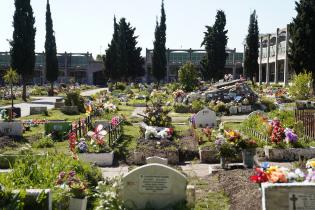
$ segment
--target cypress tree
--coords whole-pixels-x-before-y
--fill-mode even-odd
[[[221,9],[217,12],[215,24],[212,26],[206,26],[207,31],[203,33],[205,34],[204,39],[201,45],[205,47],[207,54],[206,60],[203,60],[202,63],[203,69],[201,73],[206,80],[211,80],[215,81],[220,79],[223,75],[222,70],[224,69],[227,57],[226,48],[228,38],[227,37],[227,30],[225,30],[226,20],[225,14]]]
[[[250,16],[250,21],[248,30],[248,34],[246,38],[245,60],[244,62],[245,76],[248,77],[254,82],[253,77],[257,78],[259,69],[258,61],[259,47],[259,32],[256,12],[254,9],[254,11]]]
[[[300,73],[304,71],[312,72],[313,78],[313,88],[315,88],[315,38],[314,40],[315,34],[315,0],[300,0],[300,2],[296,2],[296,6],[297,16],[293,20],[289,27],[290,33],[291,42],[289,42],[290,48],[289,56],[290,66],[294,69],[296,73]]]
[[[13,18],[13,25],[14,29],[13,36],[13,40],[10,42],[11,46],[10,55],[11,53],[11,66],[16,69],[20,77],[21,75],[23,88],[22,99],[26,102],[26,84],[31,80],[34,73],[35,61],[35,40],[36,28],[34,27],[35,19],[33,15],[33,11],[30,4],[30,0],[15,0],[15,12]]]
[[[228,38],[227,37],[227,30],[225,30],[226,22],[226,17],[224,11],[220,10],[217,13],[215,23],[213,27],[215,39],[215,49],[214,53],[215,59],[215,66],[216,72],[214,76],[215,79],[218,80],[223,77],[223,72],[222,72],[225,66],[226,62],[227,55],[226,50]]]
[[[46,38],[45,45],[46,65],[46,78],[51,84],[51,89],[49,95],[53,95],[54,94],[53,87],[54,82],[57,80],[59,72],[58,68],[58,64],[57,53],[55,35],[54,36],[52,17],[51,19],[51,14],[49,0],[47,0],[46,17]]]
[[[160,25],[157,20],[157,23],[156,21],[155,36],[155,40],[153,44],[154,46],[152,60],[152,73],[154,77],[158,82],[158,83],[165,78],[167,69],[166,47],[166,16],[164,6],[164,0],[162,0],[161,10],[161,14]]]

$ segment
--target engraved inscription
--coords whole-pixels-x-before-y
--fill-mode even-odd
[[[315,208],[315,195],[313,194],[295,193],[289,193],[289,209],[292,210],[314,210]]]
[[[139,192],[142,193],[152,193],[163,194],[170,193],[171,188],[170,183],[170,176],[168,175],[140,175],[139,179]]]

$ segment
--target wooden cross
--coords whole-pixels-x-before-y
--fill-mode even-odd
[[[296,202],[298,199],[295,195],[294,193],[290,199],[293,203],[293,210],[296,210]]]

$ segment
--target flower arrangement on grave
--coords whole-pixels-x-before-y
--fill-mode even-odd
[[[108,102],[107,102],[103,105],[105,112],[110,113],[118,111],[117,110],[117,106],[112,103]]]
[[[215,147],[218,152],[218,155],[222,158],[234,158],[236,156],[237,152],[237,150],[234,144],[228,141],[224,136],[220,135],[216,137],[215,143]]]
[[[269,166],[271,165],[267,162],[262,163],[261,167],[255,169],[254,174],[249,178],[252,182],[260,184],[265,182],[274,183],[284,183],[305,182],[315,182],[315,170],[314,168],[315,164],[314,160],[311,160],[307,161],[306,166],[307,169],[308,170],[304,171],[298,168],[294,169],[289,169],[285,167],[273,166]]]
[[[82,182],[78,176],[77,176],[75,171],[66,172],[62,171],[63,172],[60,172],[57,178],[56,183],[59,187],[65,190],[69,193],[72,198],[76,198],[81,199],[85,198],[87,194],[87,185],[83,180]]]
[[[248,149],[254,149],[258,147],[258,146],[257,142],[253,139],[247,138],[240,138],[237,143],[237,147],[243,150]]]
[[[73,157],[73,159],[77,160],[78,158],[76,150],[77,138],[77,136],[75,132],[70,132],[68,135],[69,148],[71,153]]]
[[[272,122],[271,125],[272,125],[271,142],[275,144],[279,144],[280,143],[284,140],[285,136],[284,130],[285,130],[282,126],[280,120],[279,121],[276,117]]]
[[[288,128],[287,127],[284,131],[285,135],[285,142],[288,144],[296,144],[298,140],[298,136],[297,135],[292,129]]]
[[[210,142],[212,135],[212,133],[213,131],[211,127],[207,127],[202,129],[203,134],[207,137]]]

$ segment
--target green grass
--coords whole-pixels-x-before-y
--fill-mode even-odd
[[[1,99],[0,102],[0,106],[6,106],[11,105],[11,100],[9,100]],[[17,104],[25,102],[20,98],[14,100],[14,104]]]
[[[224,123],[224,129],[229,130],[240,130],[241,128],[241,123],[237,122],[228,122]]]
[[[83,113],[84,114],[74,115],[67,115],[61,112],[61,111],[57,109],[53,109],[48,111],[48,116],[47,116],[43,114],[36,115],[32,115],[20,118],[18,119],[23,120],[33,119],[42,120],[58,120],[73,121],[78,120],[78,119],[87,117],[87,114]]]

